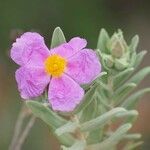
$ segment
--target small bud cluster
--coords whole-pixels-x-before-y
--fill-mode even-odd
[[[125,40],[124,39],[123,34],[121,30],[118,30],[118,32],[114,33],[110,39],[106,42],[106,45],[107,53],[104,53],[103,56],[105,64],[108,68],[119,70],[123,70],[128,67],[129,63],[130,55],[129,48]]]

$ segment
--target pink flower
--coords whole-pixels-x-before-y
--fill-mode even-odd
[[[31,99],[40,96],[45,90],[48,85],[48,99],[51,106],[53,110],[62,111],[66,112],[71,111],[80,103],[84,95],[84,90],[79,86],[82,84],[88,84],[97,77],[101,70],[101,66],[99,61],[94,51],[86,48],[85,47],[87,44],[86,40],[78,37],[73,38],[67,43],[61,44],[61,45],[50,50],[45,45],[43,37],[37,33],[26,32],[19,38],[13,44],[11,51],[11,57],[20,67],[16,72],[16,79],[21,96],[24,99]]]

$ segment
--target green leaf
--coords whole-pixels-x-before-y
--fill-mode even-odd
[[[150,92],[150,88],[145,88],[147,89],[143,89],[130,96],[131,97],[127,98],[121,106],[128,109],[132,109],[140,98],[146,93],[148,92],[149,93]]]
[[[26,104],[29,109],[31,109],[32,113],[37,117],[44,121],[46,124],[50,126],[50,127],[53,131],[60,127],[66,123],[66,120],[65,120],[52,111],[51,109],[44,105],[38,102],[34,101],[27,101]],[[64,134],[63,136],[59,136],[59,137],[56,135],[62,144],[63,143],[65,145],[70,146],[74,141],[74,140],[72,136],[68,134]]]
[[[98,48],[97,51],[97,52],[101,60],[102,66],[102,67],[108,71],[112,70],[109,68],[108,67],[106,64],[105,60],[106,56],[106,54],[101,52]]]
[[[31,109],[32,113],[37,117],[41,119],[53,129],[55,129],[65,124],[66,122],[66,120],[65,120],[52,111],[51,109],[39,102],[33,101],[27,101],[26,104],[29,109]]]
[[[133,52],[136,51],[137,46],[138,46],[139,41],[139,37],[140,36],[136,35],[132,38],[131,43],[129,47],[129,51]]]
[[[143,144],[143,141],[138,141],[140,142],[128,142],[127,145],[122,149],[125,150],[136,150],[136,148]]]
[[[126,84],[125,84],[117,90],[115,92],[113,96],[113,99],[116,104],[117,105],[121,103],[124,99],[136,86],[136,84],[134,83],[128,83]]]
[[[127,111],[123,108],[120,107],[116,108],[115,108],[111,110],[108,112],[107,112],[100,116],[96,117],[96,118],[86,122],[82,124],[80,128],[81,128],[81,131],[88,131],[95,130],[95,129],[100,127],[106,124],[107,123],[118,114],[122,112],[123,112]]]
[[[124,138],[130,140],[140,139],[141,138],[141,134],[135,133],[131,134],[128,134],[124,135]]]
[[[96,116],[97,110],[97,100],[96,99],[92,99],[94,100],[89,104],[91,105],[88,105],[82,112],[82,116],[81,114],[80,121],[81,123],[87,121],[91,120],[92,119]]]
[[[123,70],[129,66],[129,64],[126,59],[127,58],[123,58],[117,59],[116,57],[115,62],[115,68],[118,70]]]
[[[65,36],[64,35],[60,27],[56,27],[54,31],[52,36],[51,47],[52,48],[59,46],[61,44],[66,42]]]
[[[114,77],[114,87],[115,89],[120,88],[120,87],[123,83],[129,79],[128,83],[129,82],[132,82],[137,84],[141,83],[139,82],[142,81],[145,77],[146,76],[150,73],[150,67],[147,67],[145,68],[141,70],[140,70],[138,74],[133,76],[133,78],[132,76],[130,80],[129,78],[133,72],[134,70],[131,69],[133,68],[126,69],[126,70],[121,72],[120,74],[116,75],[116,77]],[[138,62],[137,62],[134,64],[138,64]]]
[[[106,140],[105,142],[108,143],[106,142],[111,143],[117,144],[119,140],[120,141],[122,138],[126,133],[130,128],[131,130],[132,125],[130,123],[126,123],[128,124],[125,124],[120,127],[107,139]]]
[[[137,68],[141,63],[144,57],[147,52],[148,51],[141,51],[141,52],[137,54],[134,65],[134,68]]]
[[[128,82],[130,83],[131,82],[137,84],[139,84],[146,76],[150,74],[150,67],[146,67],[144,68],[134,75],[134,76],[130,78]]]
[[[100,143],[91,145],[89,146],[89,150],[90,148],[96,150],[109,150],[111,149],[118,144],[119,141],[122,140],[122,139],[126,133],[132,126],[132,125],[128,123],[126,124],[125,124],[120,127],[109,137]]]
[[[94,84],[108,74],[106,73],[108,72],[101,72],[95,80],[93,80],[90,84],[86,84],[82,85],[82,88],[85,90],[91,89],[89,88],[94,85]]]
[[[134,70],[134,68],[129,68],[125,70],[120,72],[115,76],[114,77],[114,87],[116,88],[120,86],[127,78],[126,77],[131,74]]]
[[[98,94],[99,95],[101,94],[97,93],[97,89],[94,97],[94,100],[90,103],[91,104],[87,106],[82,113],[82,115],[80,121],[81,124],[86,121],[88,121],[100,115],[101,114],[103,113],[99,112],[103,110],[98,107],[102,106],[102,104],[100,104],[100,102],[98,98]],[[100,141],[102,133],[102,128],[101,130],[97,129],[96,130],[92,130],[92,132],[90,132],[87,139],[87,143],[90,144]],[[103,107],[104,109],[104,106]]]
[[[96,91],[96,96],[99,103],[99,105],[101,105],[107,109],[108,110],[112,109],[111,108],[110,103],[109,104],[108,100],[104,94],[103,90],[101,88],[100,91]]]
[[[81,111],[82,111],[90,104],[93,99],[93,97],[95,93],[97,86],[98,85],[94,84],[85,95],[81,103],[74,112],[75,114],[80,112]]]
[[[101,81],[99,80],[97,80],[97,84],[98,82],[99,86],[102,86],[100,87],[108,91],[109,93],[110,90],[108,86],[109,85],[107,85]]]
[[[117,114],[116,117],[120,118],[125,117],[137,116],[138,115],[138,111],[134,110],[131,110],[129,111]]]
[[[56,135],[60,136],[61,135],[65,133],[73,133],[78,126],[77,122],[72,122],[70,121],[68,122],[64,125],[60,127],[55,130]]]
[[[106,30],[105,29],[101,29],[98,39],[97,48],[98,49],[102,52],[107,53],[108,53],[107,44],[107,43],[109,40],[110,39],[108,34]]]
[[[129,66],[128,65],[129,68],[133,67],[135,70],[134,66],[135,66],[136,59],[137,61],[137,56],[136,52],[133,52],[130,57]]]
[[[72,146],[68,148],[69,147],[61,146],[62,150],[85,150],[86,145],[85,141],[79,140],[81,141],[77,140]]]

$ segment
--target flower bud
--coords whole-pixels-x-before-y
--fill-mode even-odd
[[[115,68],[118,70],[122,70],[128,67],[129,64],[125,58],[120,58],[122,59],[115,59]]]
[[[111,55],[116,58],[120,58],[124,55],[125,51],[126,53],[127,45],[123,37],[123,35],[121,31],[119,29],[118,33],[114,33],[114,34],[111,38],[109,46],[110,52],[111,50]]]
[[[111,55],[105,55],[104,59],[107,67],[112,68],[114,64],[114,60]]]

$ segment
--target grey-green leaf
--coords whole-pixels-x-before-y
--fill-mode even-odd
[[[110,39],[108,34],[106,30],[105,29],[101,29],[100,33],[98,38],[97,49],[100,49],[100,51],[108,53],[107,44],[107,43],[109,40]]]
[[[129,68],[125,70],[120,72],[115,76],[114,77],[114,87],[116,88],[120,86],[118,85],[120,85],[128,78],[125,78],[129,76],[127,75],[130,75],[134,70],[134,68]]]
[[[65,124],[67,122],[64,119],[59,116],[49,108],[41,103],[40,102],[32,101],[27,101],[26,104],[29,109],[31,109],[32,113],[37,117],[41,119],[53,129],[55,129]]]
[[[126,83],[128,84],[124,84],[121,88],[120,86],[120,89],[116,90],[113,96],[113,99],[116,104],[117,105],[121,103],[124,99],[136,86],[136,84],[134,83]]]
[[[51,44],[51,48],[53,48],[59,46],[61,44],[66,42],[65,36],[64,36],[63,32],[60,27],[56,27],[54,30],[52,37]]]
[[[60,147],[64,150],[85,150],[86,145],[85,141],[79,140],[81,141],[77,140],[72,146],[68,148],[68,147],[62,146]]]
[[[97,86],[98,85],[94,84],[85,95],[81,103],[74,112],[74,113],[78,113],[82,110],[86,108],[91,102],[93,99],[93,97],[95,93]]]
[[[113,146],[114,146],[123,138],[126,133],[132,126],[132,125],[128,123],[126,124],[125,124],[120,127],[109,137],[102,142],[97,144],[94,144],[90,146],[88,147],[95,150],[109,150],[113,148]]]
[[[133,134],[128,134],[124,135],[124,138],[130,140],[140,139],[141,138],[141,134],[135,133],[131,133]]]
[[[134,68],[137,68],[141,63],[144,57],[147,52],[148,51],[142,51],[136,55],[135,63],[134,64]]]
[[[117,114],[116,117],[123,118],[121,117],[126,117],[137,116],[138,115],[138,111],[134,110],[130,110],[125,112]]]
[[[147,89],[143,89],[137,92],[126,99],[122,105],[122,107],[129,109],[132,109],[140,98],[146,93],[148,93],[146,92],[150,93],[150,88],[145,88]]]
[[[120,107],[116,108],[115,108],[107,112],[100,116],[96,117],[96,118],[86,122],[81,125],[81,131],[88,131],[95,130],[97,128],[102,126],[110,121],[110,119],[114,118],[116,115],[122,112],[125,112],[126,110],[124,108]]]
[[[38,102],[34,101],[27,101],[26,104],[29,109],[31,109],[32,113],[37,117],[44,121],[53,131],[57,129],[55,128],[58,128],[66,123],[66,120],[65,120],[59,116],[49,108],[46,106]],[[66,134],[62,136],[59,136],[58,138],[62,144],[63,143],[65,145],[70,146],[74,141],[73,137],[71,135],[67,134]]]
[[[130,78],[128,82],[130,83],[131,82],[137,84],[139,84],[146,76],[150,74],[150,67],[146,67],[144,68],[137,73],[133,76]]]
[[[60,127],[55,130],[56,135],[60,136],[61,135],[65,133],[73,133],[78,126],[77,122],[72,122],[70,121],[68,122],[64,125]]]
[[[129,47],[129,50],[132,52],[136,51],[137,46],[138,46],[139,41],[139,37],[140,36],[136,35],[132,38],[131,43]]]
[[[138,147],[143,144],[143,141],[139,141],[137,142],[128,142],[127,145],[122,149],[125,150],[134,150]]]

